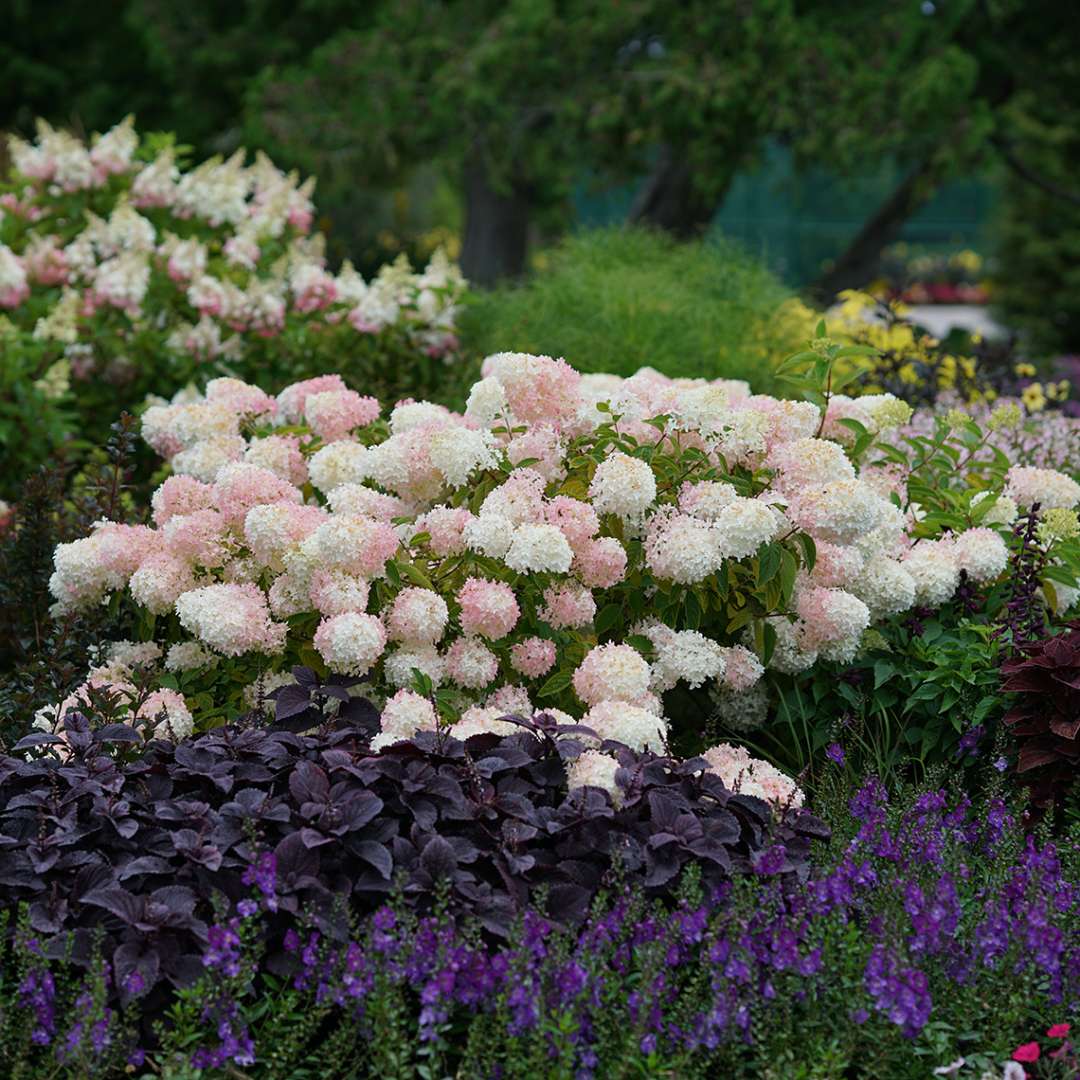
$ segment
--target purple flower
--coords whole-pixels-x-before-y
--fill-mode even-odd
[[[777,843],[761,851],[755,858],[753,862],[754,871],[758,875],[764,877],[772,876],[781,873],[787,863],[787,853],[784,845]]]
[[[908,1038],[915,1038],[929,1020],[932,1006],[926,975],[919,969],[902,967],[896,957],[883,945],[875,945],[864,969],[864,984],[877,1010],[884,1013],[890,1021],[900,1027],[903,1035]]]
[[[956,754],[958,757],[967,754],[976,754],[978,745],[980,741],[985,733],[985,728],[981,725],[977,725],[966,732],[960,738]]]
[[[237,903],[237,910],[240,916],[245,918],[250,917],[257,913],[258,909],[258,905],[254,900],[248,899],[243,899]]]
[[[1000,772],[1006,771],[1008,767],[1008,761],[1003,755],[997,758],[993,764],[995,769]]]
[[[30,1039],[37,1045],[49,1045],[55,1032],[55,984],[51,972],[46,969],[31,969],[26,975],[19,989],[19,999],[20,1005],[33,1011],[35,1020]],[[36,942],[31,942],[28,946],[28,951],[32,951]]]
[[[272,912],[278,910],[278,901],[276,893],[276,855],[272,852],[264,852],[256,860],[245,869],[241,879],[244,885],[257,887],[262,895],[266,908]]]
[[[207,933],[207,944],[203,952],[202,963],[206,968],[219,970],[227,976],[234,977],[240,973],[240,958],[241,942],[236,930],[236,923],[233,919],[227,926],[216,924],[210,927]]]
[[[842,746],[838,743],[834,742],[828,746],[825,752],[830,761],[839,766],[843,766],[846,760],[845,752]]]

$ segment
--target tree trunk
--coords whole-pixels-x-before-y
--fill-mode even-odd
[[[933,156],[929,156],[907,175],[864,224],[847,248],[835,261],[810,287],[810,294],[820,303],[829,305],[840,291],[851,288],[862,288],[870,282],[877,270],[882,249],[891,242],[908,218],[926,202],[937,187],[939,172]]]
[[[628,214],[629,223],[650,225],[670,233],[681,240],[701,237],[710,225],[723,196],[705,197],[694,183],[693,173],[686,161],[667,145],[661,148],[656,166],[637,194]]]
[[[465,277],[472,283],[487,286],[505,278],[519,276],[525,269],[530,203],[525,186],[513,186],[509,192],[496,190],[492,185],[490,172],[482,152],[474,151],[466,161],[464,173],[465,205],[465,222],[460,264]]]

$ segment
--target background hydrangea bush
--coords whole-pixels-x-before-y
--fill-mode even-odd
[[[261,153],[248,165],[243,151],[188,167],[185,150],[166,136],[139,137],[130,118],[88,144],[42,123],[34,144],[11,138],[12,172],[0,189],[0,343],[5,358],[0,389],[0,444],[23,471],[68,437],[100,443],[122,407],[135,409],[147,394],[163,395],[221,373],[257,378],[271,387],[334,368],[353,382],[388,396],[439,392],[455,361],[455,319],[464,284],[457,269],[439,251],[421,272],[400,260],[366,281],[347,263],[335,274],[325,268],[323,235],[314,231],[313,181],[282,173]]]

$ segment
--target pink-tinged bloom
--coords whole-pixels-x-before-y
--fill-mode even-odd
[[[252,507],[246,514],[243,525],[244,538],[254,557],[263,566],[276,565],[288,549],[304,540],[329,518],[322,507],[287,501],[261,504]]]
[[[441,557],[460,554],[466,549],[462,533],[472,516],[467,508],[459,507],[437,506],[417,520],[417,527],[420,532],[426,532],[429,536],[428,545],[433,553]]]
[[[30,242],[23,256],[25,271],[30,280],[46,286],[50,286],[67,283],[68,278],[68,267],[65,252],[58,245],[58,239],[52,235],[36,238]]]
[[[464,637],[456,640],[450,647],[446,655],[446,669],[450,679],[459,686],[468,689],[479,689],[489,685],[495,678],[498,672],[498,658],[477,638]]]
[[[151,502],[153,519],[158,526],[162,526],[174,516],[186,515],[213,508],[214,498],[214,487],[189,476],[174,476],[167,478],[153,494]]]
[[[308,465],[300,449],[300,442],[298,436],[271,435],[252,442],[245,452],[244,461],[267,469],[296,486],[300,487],[309,480]]]
[[[278,410],[278,403],[276,399],[259,388],[246,383],[238,379],[224,377],[210,380],[206,388],[205,397],[208,402],[222,403],[238,414],[272,418]]]
[[[347,388],[340,374],[328,374],[292,384],[278,394],[277,401],[283,419],[288,423],[298,423],[303,419],[307,396],[328,391],[341,391]]]
[[[550,426],[543,426],[515,436],[507,445],[507,457],[515,466],[527,460],[533,462],[529,467],[540,473],[549,482],[562,480],[566,475],[563,457],[563,446],[558,431]]]
[[[507,584],[471,577],[463,584],[457,595],[458,602],[461,607],[461,628],[466,635],[475,635],[495,640],[503,637],[513,629],[520,615],[520,609],[513,591]]]
[[[548,523],[557,527],[563,532],[574,551],[577,552],[593,538],[599,530],[600,524],[597,514],[588,503],[574,498],[559,495],[552,499],[545,507],[545,515]]]
[[[649,664],[635,649],[627,645],[611,643],[595,647],[586,655],[573,676],[573,686],[579,698],[588,705],[611,701],[638,702],[648,693],[650,678]]]
[[[1030,1063],[1039,1060],[1041,1052],[1039,1044],[1033,1041],[1021,1045],[1014,1050],[1011,1056],[1014,1061],[1025,1063]]]
[[[764,673],[763,665],[755,654],[743,646],[736,645],[721,650],[725,660],[724,683],[731,691],[742,692],[748,690],[758,682]]]
[[[309,591],[311,601],[320,614],[327,616],[334,616],[351,612],[365,613],[369,597],[369,584],[365,579],[336,570],[317,569],[312,575]]]
[[[30,294],[26,270],[22,259],[4,245],[0,244],[0,308],[17,308]]]
[[[610,588],[622,580],[625,575],[627,563],[627,553],[621,542],[615,537],[600,537],[585,542],[576,550],[573,568],[583,583],[590,588]]]
[[[331,671],[343,674],[364,675],[380,656],[386,645],[386,632],[380,620],[374,616],[355,612],[347,612],[322,620],[314,636],[314,646]]]
[[[309,263],[301,266],[292,276],[291,288],[294,294],[294,309],[301,313],[308,313],[326,308],[336,300],[338,294],[335,279],[321,267]]]
[[[869,624],[869,608],[855,596],[840,589],[828,589],[814,586],[802,591],[796,601],[797,610],[804,623],[804,647],[818,647],[822,645],[856,641]]]
[[[511,664],[515,670],[530,678],[539,678],[548,672],[556,663],[557,653],[555,643],[539,637],[530,637],[511,646]]]
[[[378,418],[380,408],[377,398],[364,397],[352,390],[343,389],[322,391],[306,395],[304,403],[304,417],[315,433],[326,442],[333,442],[346,437],[354,428],[366,426]]]
[[[220,471],[214,483],[214,502],[227,524],[241,526],[249,510],[258,505],[281,502],[302,503],[303,497],[299,489],[269,470],[246,462],[236,462],[225,465]]]
[[[397,534],[390,524],[361,515],[336,514],[325,521],[305,543],[305,547],[327,567],[337,568],[366,577],[377,577],[383,572],[386,562],[394,556],[399,546]]]
[[[237,656],[250,651],[273,653],[279,651],[284,645],[287,626],[271,622],[265,595],[255,584],[223,583],[191,590],[180,596],[176,603],[176,612],[182,626],[215,651],[230,656]]]
[[[1063,1039],[1067,1037],[1071,1029],[1070,1023],[1060,1023],[1052,1026],[1047,1030],[1046,1035],[1051,1038],[1056,1038]]]
[[[579,586],[572,582],[564,582],[547,587],[543,594],[544,603],[538,612],[539,617],[555,629],[576,628],[585,626],[591,623],[596,613],[596,604],[589,589]]]
[[[577,412],[580,400],[579,391],[581,376],[565,360],[522,353],[501,353],[489,357],[483,362],[482,375],[496,378],[502,385],[512,411],[517,418],[531,424],[557,424],[571,421]]]
[[[432,645],[442,638],[449,617],[448,608],[443,598],[429,588],[409,587],[402,590],[394,599],[387,621],[388,629],[392,639],[414,645],[424,644]]]

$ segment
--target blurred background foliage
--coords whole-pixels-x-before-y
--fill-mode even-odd
[[[133,110],[142,129],[174,130],[202,155],[248,145],[319,178],[318,202],[334,260],[349,255],[367,272],[401,250],[418,259],[443,242],[481,286],[566,269],[575,245],[535,258],[582,224],[642,223],[685,241],[719,231],[735,239],[816,304],[876,278],[884,250],[899,239],[943,249],[973,248],[984,256],[1000,313],[1042,351],[1080,350],[1080,20],[1066,19],[1055,0],[903,0],[890,4],[828,0],[375,0],[362,4],[339,0],[188,0],[103,0],[99,2],[7,0],[0,19],[0,129],[29,135],[36,115],[83,132],[105,128]],[[501,325],[517,321],[521,340],[545,340],[514,309],[526,302],[503,284]],[[585,281],[617,251],[641,253],[606,236],[577,270]],[[722,293],[745,271],[741,255],[723,244],[707,257],[733,259]],[[554,305],[566,286],[552,282],[538,288]]]

